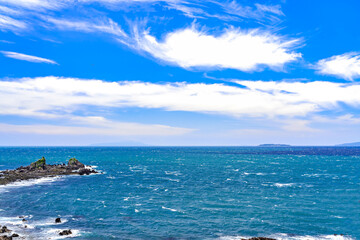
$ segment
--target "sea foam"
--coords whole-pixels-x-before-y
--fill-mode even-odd
[[[293,235],[280,233],[278,234],[274,234],[264,237],[273,238],[279,240],[355,240],[355,238],[350,237],[352,236],[334,234],[332,235],[318,235],[314,236],[308,235]],[[218,238],[218,240],[237,240],[248,239],[253,238],[250,236],[223,236]]]
[[[25,187],[35,185],[49,184],[63,179],[63,177],[57,176],[53,177],[45,177],[36,179],[32,179],[20,181],[18,181],[4,185],[1,185],[0,188],[0,193],[3,192],[8,192],[7,190],[14,188]]]

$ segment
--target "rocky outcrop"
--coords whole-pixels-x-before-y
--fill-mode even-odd
[[[22,166],[14,170],[6,170],[0,172],[0,185],[5,185],[17,181],[33,179],[36,179],[44,177],[49,177],[65,175],[86,175],[93,174],[98,172],[85,165],[73,157],[69,160],[67,165],[63,164],[59,164],[51,165],[46,164],[46,160],[43,156],[42,158],[32,163],[28,166]]]
[[[56,218],[55,221],[55,223],[61,223],[61,218]]]

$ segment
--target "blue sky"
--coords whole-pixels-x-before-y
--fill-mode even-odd
[[[265,143],[285,143],[297,145],[328,145],[359,141],[360,121],[360,45],[359,16],[360,5],[358,1],[305,1],[168,0],[0,0],[0,145],[88,145],[100,143],[163,145],[253,145]]]

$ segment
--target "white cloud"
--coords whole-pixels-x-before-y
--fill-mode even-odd
[[[164,31],[165,39],[159,40],[147,32],[136,32],[140,20],[129,19],[126,12],[130,9],[135,9],[140,12],[148,9],[152,4],[157,3],[165,9],[175,9],[192,18],[208,18],[212,17],[219,18],[221,22],[229,20],[237,21],[241,18],[253,19],[257,22],[272,21],[283,15],[280,5],[270,5],[254,4],[250,6],[245,6],[234,1],[207,0],[203,1],[197,0],[191,1],[181,0],[81,0],[74,2],[70,0],[0,0],[0,9],[5,15],[0,17],[0,30],[19,32],[31,29],[45,28],[49,30],[73,31],[96,34],[106,34],[110,37],[131,48],[147,53],[160,60],[186,68],[205,68],[234,69],[242,71],[259,71],[266,67],[275,70],[282,70],[285,64],[300,59],[302,55],[294,51],[301,39],[290,39],[257,29],[245,30],[231,28],[224,30],[222,34],[213,34],[198,30],[194,27],[178,30],[171,32]],[[121,13],[129,24],[130,33],[126,33],[118,23],[106,17],[107,13],[95,8],[91,3],[99,3],[105,5],[111,10]],[[56,14],[65,9],[71,10],[71,16],[64,14]],[[163,17],[163,13],[159,14],[152,12],[153,17]],[[155,24],[155,20],[149,24]]]
[[[55,61],[48,59],[24,54],[15,52],[5,51],[0,51],[3,55],[9,58],[10,58],[27,61],[29,62],[40,63],[57,64]]]
[[[198,30],[194,27],[180,30],[167,34],[163,41],[159,41],[154,37],[146,32],[142,35],[139,33],[135,39],[137,42],[137,48],[141,50],[149,53],[156,58],[186,68],[196,67],[209,68],[229,68],[244,71],[256,71],[261,69],[265,66],[277,70],[281,70],[285,64],[300,59],[302,55],[291,50],[299,43],[300,39],[287,40],[270,33],[257,30],[245,31],[237,29],[227,29],[222,35],[212,35]]]
[[[21,133],[30,134],[53,135],[91,135],[114,136],[165,136],[180,135],[188,133],[193,131],[193,129],[180,128],[167,126],[163,125],[145,124],[121,122],[112,122],[108,121],[112,124],[111,125],[105,126],[76,126],[42,125],[32,124],[34,125],[24,125],[6,124],[0,123],[0,132]]]
[[[318,71],[319,74],[331,75],[348,80],[352,80],[360,77],[360,53],[352,52],[351,53],[347,53],[340,55],[333,56],[329,58],[323,59],[318,62],[315,67]]]
[[[310,82],[306,83],[294,82],[236,81],[244,87],[229,86],[221,84],[182,83],[164,84],[137,82],[106,82],[98,80],[85,80],[70,78],[44,77],[42,78],[27,78],[8,81],[0,81],[0,99],[8,99],[0,102],[0,114],[11,115],[19,115],[41,117],[57,117],[73,113],[84,108],[84,106],[95,106],[105,108],[119,108],[134,107],[154,109],[162,109],[168,111],[184,111],[228,115],[236,117],[248,116],[257,118],[298,117],[319,113],[326,110],[340,109],[339,103],[344,103],[354,107],[360,107],[360,84],[344,84],[328,82]]]

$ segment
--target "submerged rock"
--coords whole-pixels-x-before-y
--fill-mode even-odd
[[[277,240],[273,238],[261,237],[251,237],[253,238],[245,239],[241,239],[244,240]]]
[[[66,235],[71,235],[72,233],[73,232],[69,229],[70,230],[64,230],[59,233],[59,235],[63,236]]]
[[[32,163],[28,166],[22,166],[14,170],[10,170],[0,171],[0,185],[3,185],[22,180],[36,179],[44,177],[51,177],[65,175],[88,175],[94,173],[98,173],[98,172],[85,165],[76,159],[72,158],[68,161],[68,165],[62,164],[58,164],[50,165],[46,164],[46,160],[43,156],[42,158]]]
[[[55,221],[55,223],[61,223],[61,218],[56,218]]]

